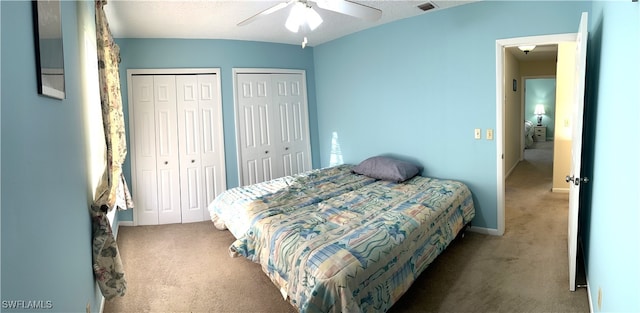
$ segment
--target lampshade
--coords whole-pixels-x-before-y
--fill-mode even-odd
[[[545,113],[545,109],[543,104],[538,104],[535,106],[534,113],[534,114],[539,115],[544,115]]]
[[[309,7],[307,7],[306,14],[306,20],[309,26],[310,30],[315,30],[323,21],[321,17],[313,8]]]
[[[323,21],[319,14],[315,11],[312,7],[308,6],[301,2],[295,2],[287,19],[285,23],[285,27],[292,32],[298,32],[300,27],[306,23],[309,27],[310,30],[315,30]]]

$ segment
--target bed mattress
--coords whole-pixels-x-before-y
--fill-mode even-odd
[[[218,197],[209,207],[213,219],[219,227],[223,222],[237,239],[229,248],[231,256],[243,256],[261,265],[263,270],[280,290],[283,296],[301,312],[383,312],[388,310],[410,286],[417,277],[448,245],[462,228],[473,219],[475,213],[471,192],[462,182],[417,176],[403,183],[396,183],[374,179],[351,172],[352,165],[341,166],[316,170],[255,185],[231,189]]]

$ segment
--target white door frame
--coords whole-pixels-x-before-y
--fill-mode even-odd
[[[503,114],[505,105],[504,100],[504,84],[505,80],[504,69],[504,53],[506,47],[513,47],[526,44],[541,45],[557,44],[563,42],[576,42],[577,33],[568,33],[566,34],[560,34],[512,38],[496,40],[496,130],[495,134],[496,138],[496,165],[497,171],[496,175],[497,181],[497,229],[487,229],[481,232],[493,235],[503,236],[505,229],[505,180],[504,147],[505,143],[504,132],[505,123]]]
[[[302,75],[302,83],[305,94],[304,101],[304,106],[306,107],[307,117],[307,134],[305,134],[307,138],[307,146],[309,152],[307,161],[311,166],[311,158],[310,135],[308,105],[308,93],[306,82],[306,71],[297,69],[258,68],[232,68],[233,82],[234,110],[235,132],[236,151],[237,161],[238,183],[241,187],[243,185],[242,156],[241,150],[240,125],[239,103],[237,89],[238,84],[237,79],[238,74],[298,74]]]
[[[132,103],[133,97],[133,91],[131,87],[133,85],[132,80],[132,75],[159,75],[166,74],[170,75],[191,74],[215,74],[218,78],[218,88],[221,92],[221,68],[168,68],[164,69],[160,68],[155,69],[127,69],[127,92],[128,102],[129,124],[129,147],[133,147],[135,144],[135,128],[133,125],[133,107]],[[132,183],[136,180],[136,163],[134,155],[134,149],[129,148],[131,168]],[[133,226],[138,226],[138,218],[137,211],[134,207],[133,220]],[[224,185],[226,186],[226,175],[222,175],[225,179]],[[120,222],[123,226],[127,223]],[[227,164],[223,158],[223,164]],[[135,198],[135,193],[133,195]]]

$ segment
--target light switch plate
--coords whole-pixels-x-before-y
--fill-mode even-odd
[[[486,132],[486,139],[489,140],[493,140],[494,135],[493,130],[494,129],[487,129]]]
[[[480,128],[476,128],[474,131],[474,138],[477,139],[481,139],[481,130]]]

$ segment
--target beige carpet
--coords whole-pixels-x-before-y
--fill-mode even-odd
[[[551,193],[551,168],[550,143],[526,151],[525,160],[519,164],[507,180],[506,205],[506,231],[503,238],[468,232],[464,239],[455,241],[418,279],[390,312],[589,312],[586,290],[568,291],[567,239],[567,217],[568,195]],[[209,221],[200,223],[133,227],[120,227],[118,240],[128,280],[128,291],[124,297],[106,302],[103,312],[295,312],[292,306],[286,302],[258,265],[243,258],[230,258],[226,250],[233,240],[229,231],[217,231]]]

